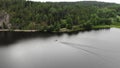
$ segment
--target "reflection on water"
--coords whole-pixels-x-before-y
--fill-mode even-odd
[[[1,44],[0,51],[0,68],[120,68],[120,45],[119,39],[120,41],[120,29],[114,28],[110,28],[112,29],[104,30],[98,30],[86,31],[73,34],[65,34],[67,33],[62,34],[46,33],[38,33],[40,32],[33,33],[15,32],[1,32],[0,35],[0,46]]]
[[[38,37],[42,39],[46,39],[50,37],[57,36],[59,37],[64,35],[65,34],[69,35],[68,36],[80,34],[78,32],[68,33],[48,33],[44,32],[46,33],[42,32],[33,32],[35,33],[31,32],[0,32],[0,46],[4,46],[9,45],[15,43],[20,40],[24,39],[37,38],[38,38]],[[92,31],[90,30],[88,31],[81,31],[81,33],[88,32]],[[96,31],[102,31],[98,29],[99,30],[93,30]],[[102,29],[105,30],[110,30],[108,29]]]

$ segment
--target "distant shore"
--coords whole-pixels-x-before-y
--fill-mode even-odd
[[[74,30],[72,29],[68,29],[64,28],[59,31],[46,31],[32,30],[26,30],[14,29],[15,30],[11,29],[0,29],[0,32],[9,32],[7,31],[14,32],[47,32],[60,33],[72,32],[83,31],[87,30],[88,29],[79,28]],[[88,30],[90,30],[103,29],[108,29],[113,27],[118,28],[120,28],[120,26],[114,25],[109,25],[111,26],[107,25],[103,25],[105,26],[95,26]]]
[[[37,32],[39,30],[20,30],[16,29],[16,30],[4,29],[0,29],[0,32],[6,31],[5,32],[9,31],[18,32]]]

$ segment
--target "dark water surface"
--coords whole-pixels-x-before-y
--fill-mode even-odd
[[[0,32],[0,68],[120,68],[120,29],[116,28],[112,28],[110,29],[98,30],[86,31],[77,33],[69,34],[64,33],[64,34],[43,33],[35,32],[37,33],[33,33],[15,32]]]

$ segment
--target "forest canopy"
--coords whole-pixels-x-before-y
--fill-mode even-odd
[[[11,29],[29,30],[49,31],[71,30],[84,29],[92,29],[92,27],[102,25],[108,25],[119,24],[120,22],[120,6],[119,4],[111,3],[99,2],[93,1],[89,1],[71,2],[35,2],[23,0],[0,0],[0,11],[4,11],[3,10],[9,14],[10,14],[10,23],[12,24]]]

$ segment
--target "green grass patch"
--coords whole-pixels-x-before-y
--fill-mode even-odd
[[[111,25],[111,27],[120,28],[120,25]]]
[[[99,25],[97,26],[93,26],[92,29],[104,29],[112,27],[109,25]]]

